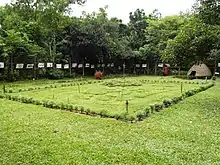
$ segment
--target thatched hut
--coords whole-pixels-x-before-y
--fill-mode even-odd
[[[188,72],[187,76],[190,78],[197,78],[206,77],[210,77],[212,76],[212,72],[211,71],[207,66],[207,65],[203,63],[201,64],[197,64],[193,65],[189,71]]]

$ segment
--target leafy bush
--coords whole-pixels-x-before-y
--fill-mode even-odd
[[[102,110],[99,114],[100,116],[106,118],[104,117],[108,117],[108,112],[106,110]]]
[[[85,111],[88,116],[91,112],[92,111],[88,108],[89,109],[85,109],[87,110]]]
[[[130,121],[132,123],[136,120],[135,116],[131,115],[127,115],[125,118],[126,121]]]
[[[145,115],[145,111],[138,111],[136,114],[136,116],[138,120],[138,121],[142,121],[144,119]]]
[[[158,112],[163,109],[163,104],[155,104],[155,111]]]
[[[47,73],[47,78],[52,79],[60,79],[64,78],[64,72],[62,70],[58,69],[50,69],[52,70],[48,70]]]
[[[13,90],[11,89],[9,89],[8,93],[13,93]]]
[[[166,108],[170,106],[171,104],[172,106],[172,100],[168,99],[165,99],[163,102],[163,103]]]
[[[148,107],[144,109],[145,115],[147,117],[149,117],[151,113],[151,109],[152,108]]]
[[[85,112],[85,108],[84,107],[80,107],[80,112],[83,113]]]

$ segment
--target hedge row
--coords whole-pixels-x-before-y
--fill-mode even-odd
[[[56,88],[67,87],[80,85],[84,85],[91,84],[99,83],[102,82],[97,80],[95,81],[84,81],[76,83],[66,83],[59,85],[51,85],[43,87],[31,87],[22,89],[22,88],[16,90],[10,89],[5,89],[5,93],[14,93],[23,92],[36,90],[47,89]]]
[[[181,95],[182,96],[171,98],[173,99],[166,99],[162,102],[164,103],[159,104],[155,104],[150,106],[151,107],[148,107],[143,110],[137,112],[136,115],[137,120],[140,121],[150,116],[152,113],[161,111],[162,110],[165,108],[167,108],[178,103],[186,98],[187,98],[194,95],[198,93],[206,90],[214,86],[215,84],[213,83],[211,84],[209,84],[205,86],[202,86],[196,89],[190,90]]]
[[[145,83],[147,82],[152,83],[175,83],[182,84],[180,83],[189,84],[207,84],[209,83],[205,81],[203,82],[188,81],[174,80],[153,80],[147,79],[149,80],[140,80],[140,82]]]
[[[113,114],[115,115],[110,114],[106,111],[102,111],[98,112],[93,111],[88,108],[87,109],[81,106],[76,106],[72,104],[62,103],[58,103],[48,100],[41,101],[33,99],[32,97],[13,96],[12,95],[4,94],[0,94],[0,99],[6,99],[23,103],[28,104],[30,104],[39,105],[47,108],[64,110],[81,114],[84,114],[94,116],[99,116],[103,118],[112,118],[117,120],[130,121],[132,122],[135,121],[135,117],[133,116],[131,116],[126,113],[118,114]]]

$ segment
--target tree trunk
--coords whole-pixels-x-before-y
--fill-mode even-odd
[[[147,69],[147,73],[149,76],[150,72],[150,66],[148,62]]]
[[[72,71],[72,59],[70,55],[69,60],[69,71],[71,77]]]
[[[157,75],[157,61],[155,64],[155,75]]]
[[[37,58],[35,54],[34,59],[34,77],[36,80],[36,75],[37,63],[37,59],[36,61]]]
[[[84,66],[85,60],[83,58],[83,69],[82,67],[83,71],[83,78],[85,75],[85,67]]]
[[[56,47],[56,37],[54,33],[53,36],[53,42],[52,40],[53,46],[52,54],[53,58],[51,59],[53,59],[53,63],[55,63]]]
[[[178,75],[182,74],[180,73],[181,71],[181,67],[179,67],[178,70]]]

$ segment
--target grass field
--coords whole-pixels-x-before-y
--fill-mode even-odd
[[[216,86],[187,99],[165,110],[155,114],[144,121],[132,124],[109,119],[96,118],[58,110],[56,111],[38,106],[19,103],[6,100],[0,98],[0,164],[4,165],[13,164],[89,164],[205,164],[220,164],[220,124],[219,120],[220,116],[220,82]]]
[[[46,100],[53,101],[57,103],[66,103],[71,104],[78,107],[83,107],[86,109],[91,109],[92,111],[99,112],[106,111],[109,115],[120,114],[126,111],[126,100],[130,101],[129,102],[129,114],[133,115],[138,111],[143,109],[152,104],[162,103],[164,99],[172,98],[181,95],[181,84],[179,80],[174,81],[174,79],[159,77],[130,77],[125,79],[121,78],[112,79],[108,80],[104,80],[98,83],[86,84],[63,87],[58,86],[66,84],[58,81],[53,82],[49,81],[43,81],[43,83],[35,82],[28,87],[29,81],[25,84],[20,83],[16,84],[12,84],[8,85],[11,89],[17,90],[16,89],[41,87],[53,85],[57,85],[57,88],[42,88],[37,90],[13,93],[13,95],[28,97],[32,97],[38,100],[42,101]],[[196,84],[190,84],[184,83],[183,88],[183,92],[196,88],[200,85]],[[149,82],[144,82],[141,80],[160,80],[160,83],[151,81]],[[173,80],[172,82],[167,81],[169,80]],[[71,83],[70,79],[68,83]]]

